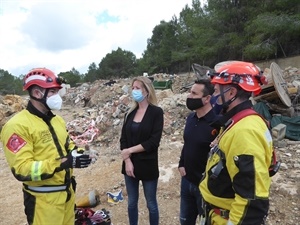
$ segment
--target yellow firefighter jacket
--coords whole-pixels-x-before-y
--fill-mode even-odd
[[[228,130],[222,134],[218,145],[212,148],[207,164],[204,177],[199,187],[205,201],[212,207],[229,210],[229,220],[234,224],[261,224],[262,219],[267,215],[269,204],[269,190],[270,186],[269,167],[271,163],[272,153],[272,139],[267,126],[260,116],[256,115],[251,115],[241,119]],[[221,165],[217,168],[219,161]],[[215,224],[224,224],[216,222]]]
[[[60,116],[54,115],[50,112],[50,115],[38,115],[39,112],[30,113],[26,108],[8,121],[2,129],[1,136],[1,140],[3,144],[5,155],[12,172],[16,179],[22,182],[26,185],[32,186],[57,185],[62,185],[68,183],[72,175],[72,170],[70,169],[63,170],[59,169],[61,162],[60,158],[67,155],[68,151],[74,148],[75,144],[71,141],[69,139],[64,120]]]

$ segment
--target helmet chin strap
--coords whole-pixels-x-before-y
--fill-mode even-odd
[[[220,85],[220,91],[222,103],[222,113],[226,113],[228,109],[230,104],[235,100],[237,96],[235,96],[227,101],[225,101],[225,99],[223,85]]]
[[[48,106],[46,102],[47,101],[47,97],[46,96],[48,95],[49,89],[44,89],[46,90],[42,98],[40,99],[37,98],[32,95],[31,93],[29,94],[30,98],[31,98],[37,101],[42,103],[48,110],[51,110]]]

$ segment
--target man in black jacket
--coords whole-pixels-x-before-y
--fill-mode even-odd
[[[182,177],[181,182],[180,220],[180,225],[195,225],[197,217],[204,214],[202,207],[202,198],[198,187],[207,162],[207,157],[210,149],[209,145],[216,135],[213,128],[209,125],[217,119],[217,117],[210,103],[211,97],[214,91],[214,87],[210,82],[210,80],[197,80],[192,87],[186,101],[187,108],[193,111],[189,115],[187,118],[184,133],[184,145],[181,154],[178,169]]]

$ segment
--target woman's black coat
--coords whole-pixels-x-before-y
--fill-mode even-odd
[[[145,150],[145,151],[138,153],[132,153],[131,158],[134,168],[134,173],[136,178],[142,180],[151,180],[159,178],[158,159],[158,149],[160,142],[162,134],[164,121],[163,114],[163,110],[157,106],[149,105],[141,122],[138,129],[138,137],[135,137],[139,144],[141,144]],[[121,150],[132,147],[132,146],[137,145],[132,143],[133,137],[132,139],[131,128],[135,114],[136,114],[137,108],[129,114],[124,122],[122,129],[120,141],[120,146]],[[122,169],[122,173],[126,175],[125,167],[125,163],[123,160]]]

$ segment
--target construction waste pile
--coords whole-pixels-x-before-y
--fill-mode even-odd
[[[84,83],[78,87],[67,88],[63,97],[64,104],[76,108],[82,108],[79,113],[73,114],[74,120],[68,122],[68,129],[75,142],[80,145],[99,142],[108,143],[119,134],[113,132],[119,130],[126,112],[129,109],[131,101],[130,92],[131,79],[121,79],[113,82],[104,80],[98,80],[93,83]],[[281,70],[276,63],[272,63],[270,67],[264,70],[264,74],[267,78],[269,84],[264,86],[261,94],[252,98],[254,104],[261,102],[265,104],[272,115],[288,117],[294,118],[300,116],[300,73],[299,69],[291,67]],[[153,77],[155,81],[172,81],[172,89],[157,90],[159,104],[163,109],[165,113],[165,117],[164,134],[169,135],[176,133],[182,133],[186,115],[188,111],[185,106],[185,102],[188,91],[186,87],[190,86],[196,78],[194,73],[179,75],[155,74]],[[4,96],[0,96],[0,130],[3,125],[12,115],[25,107],[27,103],[28,97],[23,97],[15,95],[8,95]],[[299,135],[294,136],[300,138],[300,128]]]
[[[264,74],[269,81],[268,85],[264,86],[261,94],[252,98],[254,104],[261,103],[270,114],[270,119],[277,117],[273,127],[277,127],[272,134],[275,139],[279,155],[282,162],[279,174],[274,177],[274,182],[279,184],[273,187],[278,196],[274,199],[270,209],[270,214],[275,220],[273,224],[293,224],[297,224],[297,215],[299,215],[300,173],[300,87],[300,70],[297,68],[289,67],[282,70],[276,63],[272,63],[269,68],[264,69]],[[89,145],[97,147],[109,147],[109,151],[105,152],[106,155],[113,155],[115,156],[119,154],[119,136],[125,113],[129,109],[131,101],[130,91],[131,89],[131,79],[120,79],[110,83],[106,80],[98,80],[92,83],[84,83],[77,87],[68,88],[63,98],[63,104],[66,109],[71,109],[72,113],[67,121],[67,128],[74,141],[80,146],[84,146]],[[159,104],[164,109],[164,126],[162,142],[174,143],[181,142],[186,117],[189,112],[185,105],[186,98],[188,93],[188,87],[197,78],[192,71],[191,73],[175,75],[161,74],[156,74],[152,76],[155,80],[172,80],[172,89],[164,89],[156,90]],[[28,97],[12,95],[0,96],[0,130],[7,120],[16,113],[26,107]],[[296,212],[294,217],[290,218],[291,222],[285,223],[285,216],[281,215],[278,219],[279,214],[285,214],[288,209]],[[289,195],[292,202],[286,203],[293,205],[280,206],[285,200]],[[121,184],[117,184],[115,188],[119,188]],[[288,133],[291,138],[285,137]]]

